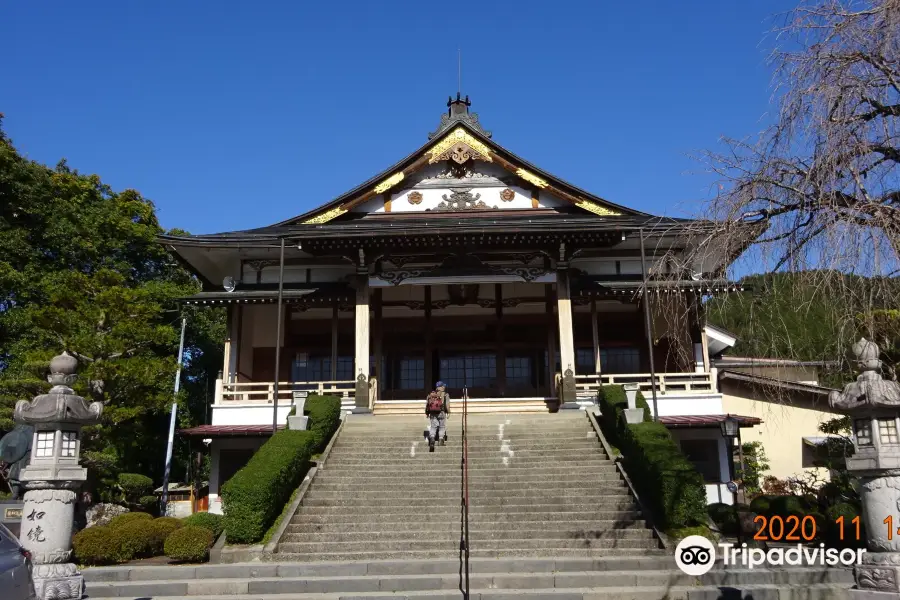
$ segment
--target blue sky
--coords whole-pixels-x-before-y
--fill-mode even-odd
[[[322,204],[393,164],[424,143],[457,87],[457,48],[462,50],[462,89],[497,142],[542,168],[613,202],[660,214],[685,217],[709,192],[710,180],[688,154],[717,146],[720,135],[749,136],[760,130],[770,109],[770,75],[765,64],[773,15],[791,8],[790,2],[469,2],[99,2],[18,2],[5,5],[0,31],[6,49],[0,93],[5,130],[25,155],[51,165],[64,157],[81,172],[97,173],[115,189],[135,188],[156,203],[163,227],[208,233],[268,225]]]

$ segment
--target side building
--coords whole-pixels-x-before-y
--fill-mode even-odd
[[[710,345],[719,344],[704,324],[702,298],[741,290],[724,278],[725,270],[737,251],[703,247],[703,261],[690,265],[679,259],[705,242],[708,223],[656,216],[612,203],[549,174],[498,145],[470,110],[469,100],[456,97],[425,144],[393,166],[337,198],[306,213],[267,227],[209,235],[163,236],[160,241],[198,276],[205,287],[185,303],[228,309],[228,337],[209,424],[181,432],[209,441],[211,450],[210,511],[221,511],[217,490],[272,433],[273,421],[283,427],[296,391],[338,394],[346,411],[419,415],[426,392],[440,379],[447,383],[452,399],[467,391],[472,412],[528,412],[578,408],[593,402],[601,384],[636,384],[651,398],[651,355],[657,376],[659,418],[683,441],[711,439],[725,414],[710,358]],[[698,445],[695,454],[716,452],[719,474],[708,477],[709,501],[727,500],[728,451],[723,439]],[[650,327],[645,326],[644,268],[648,276]],[[760,420],[747,416],[741,423],[750,427]]]

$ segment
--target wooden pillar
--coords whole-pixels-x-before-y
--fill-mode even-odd
[[[602,370],[599,339],[598,319],[596,303],[596,299],[592,298],[590,306],[591,310],[591,321],[593,345],[593,350],[595,369],[595,374],[600,375]]]
[[[355,333],[355,397],[356,411],[367,412],[369,407],[368,391],[369,387],[368,380],[370,364],[370,326],[368,273],[357,273],[356,280]]]
[[[337,378],[338,347],[339,325],[339,307],[338,302],[336,299],[332,308],[331,337],[331,366],[330,379],[334,382]]]
[[[222,369],[223,377],[225,382],[231,382],[231,368],[232,358],[231,360],[232,350],[234,321],[233,314],[233,306],[229,305],[226,309],[226,335],[224,343],[223,360],[223,365]]]
[[[560,266],[557,269],[557,305],[559,332],[560,362],[563,376],[562,383],[561,408],[578,408],[574,376],[576,367],[575,360],[572,309],[569,286],[569,273],[568,268]]]
[[[497,355],[497,382],[499,395],[502,397],[506,395],[506,357],[503,330],[503,305],[502,284],[496,283],[494,296],[495,298],[496,329]]]
[[[424,335],[425,342],[424,359],[424,380],[425,390],[430,390],[436,381],[433,371],[433,331],[431,299],[432,299],[431,286],[425,286],[424,291],[425,300],[424,303],[425,328]]]
[[[552,284],[545,284],[545,316],[547,331],[547,392],[548,397],[553,397],[556,395],[555,384],[555,360],[556,350],[554,314]]]
[[[374,318],[374,350],[375,366],[374,371],[377,386],[376,391],[376,400],[379,396],[383,385],[383,328],[382,301],[382,290],[378,288],[374,290],[373,298]]]

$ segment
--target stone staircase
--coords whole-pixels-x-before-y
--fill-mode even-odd
[[[611,459],[603,452],[583,412],[535,415],[469,415],[470,547],[472,557],[528,556],[587,557],[640,553],[659,549],[659,544],[644,521]],[[460,503],[461,415],[452,414],[449,420],[449,442],[431,454],[423,437],[425,416],[350,418],[278,546],[276,560],[366,560],[458,556],[460,533]]]
[[[719,565],[698,579],[676,569],[673,555],[660,547],[610,458],[604,452],[583,411],[556,414],[469,415],[469,444],[471,568],[471,600],[693,600],[738,599],[767,600],[846,599],[854,578],[849,570],[820,568],[743,569]],[[219,565],[93,568],[84,570],[89,598],[276,600],[375,600],[381,598],[432,600],[460,599],[459,529],[460,525],[460,415],[453,414],[449,422],[450,441],[430,454],[423,438],[424,416],[370,417],[351,416],[285,532],[269,562]]]

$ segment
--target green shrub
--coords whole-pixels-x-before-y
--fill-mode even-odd
[[[118,550],[118,558],[121,563],[137,558],[144,558],[154,555],[154,539],[150,527],[153,522],[136,518],[115,527],[110,527],[109,534],[113,543]]]
[[[310,395],[307,399],[305,405],[305,411],[309,418],[308,430],[315,436],[315,450],[320,451],[326,447],[339,424],[341,413],[341,406],[339,397],[330,396]]]
[[[778,496],[759,495],[752,500],[750,504],[750,509],[758,515],[767,515],[770,513],[772,500]]]
[[[255,453],[246,466],[239,470],[222,488],[224,515],[224,525],[228,541],[232,543],[252,543],[261,539],[272,522],[280,513],[285,503],[308,471],[311,456],[316,448],[317,438],[313,431],[282,430],[276,433]]]
[[[147,495],[139,497],[137,504],[145,511],[149,513],[156,512],[160,499],[154,495]]]
[[[708,506],[707,510],[710,517],[717,526],[720,532],[727,535],[734,535],[738,529],[738,521],[736,516],[734,507],[730,505],[722,503],[713,503]]]
[[[182,524],[189,526],[196,526],[203,527],[212,531],[214,538],[218,538],[221,534],[223,530],[223,520],[221,515],[207,512],[198,512],[184,519]]]
[[[179,519],[171,517],[161,517],[152,520],[146,527],[151,541],[150,556],[158,556],[163,554],[164,550],[164,543],[170,533],[186,524]],[[145,524],[141,522],[142,527]]]
[[[108,524],[109,527],[114,529],[134,521],[149,521],[153,518],[150,514],[142,512],[129,512],[113,517]]]
[[[623,412],[627,405],[627,397],[622,385],[601,386],[598,397],[601,413],[601,426],[607,439],[622,451],[628,474],[642,497],[651,509],[660,528],[667,530],[707,524],[707,517],[705,484],[702,477],[693,465],[684,455],[663,424],[653,422],[649,408],[642,394],[638,392],[635,405],[644,409],[644,422],[632,426],[625,423]]]
[[[213,534],[210,530],[203,527],[191,526],[183,526],[173,531],[166,539],[164,545],[165,555],[173,560],[181,562],[204,562],[208,557],[209,550],[213,543]]]
[[[858,507],[848,503],[841,503],[829,507],[826,513],[826,525],[824,536],[826,545],[834,547],[850,548],[857,547],[865,547],[866,534],[865,527]],[[853,520],[859,516],[859,537],[857,540],[857,527]],[[837,521],[843,516],[843,529]]]
[[[111,535],[112,531],[108,526],[94,526],[80,531],[73,537],[72,544],[76,561],[80,564],[87,565],[110,565],[122,562],[121,550],[119,546],[119,540]]]
[[[787,495],[789,496],[777,496],[771,501],[769,514],[780,516],[784,518],[793,515],[801,518],[807,514],[809,506],[803,499],[797,496]]]
[[[118,485],[124,493],[127,499],[133,502],[142,496],[150,495],[153,490],[153,480],[145,475],[132,473],[122,473],[118,475],[117,481]]]

